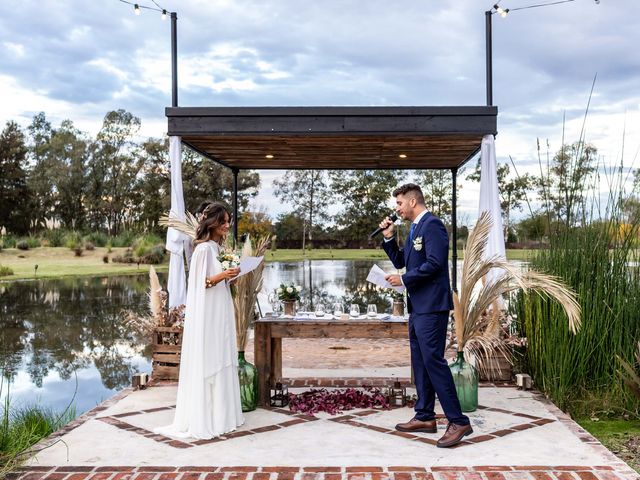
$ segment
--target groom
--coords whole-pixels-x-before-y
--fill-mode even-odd
[[[401,186],[393,192],[396,202],[396,212],[401,218],[411,221],[410,232],[403,248],[399,248],[395,236],[393,223],[388,217],[380,223],[384,237],[383,247],[394,266],[399,269],[407,267],[405,275],[389,275],[385,278],[394,286],[404,285],[408,291],[409,331],[411,356],[418,398],[415,407],[415,416],[407,422],[396,425],[396,430],[403,432],[416,432],[437,433],[434,407],[436,393],[449,423],[446,432],[437,442],[437,447],[451,447],[473,432],[468,417],[462,413],[452,376],[444,356],[449,311],[453,308],[448,269],[448,234],[441,220],[427,211],[422,191],[418,185],[409,183]]]

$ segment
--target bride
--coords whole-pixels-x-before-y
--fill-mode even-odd
[[[213,203],[205,208],[196,232],[195,247],[190,266],[176,408],[173,424],[155,429],[156,433],[181,438],[209,439],[234,430],[244,423],[241,407],[234,312],[234,308],[228,281],[239,274],[239,268],[223,270],[218,258],[220,247],[230,228],[230,214],[221,203]]]

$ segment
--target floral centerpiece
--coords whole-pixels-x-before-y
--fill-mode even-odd
[[[405,294],[404,292],[400,292],[394,289],[390,289],[390,294],[392,301],[392,316],[404,316]]]
[[[292,316],[295,315],[295,302],[300,300],[300,294],[303,288],[299,285],[292,284],[286,284],[282,283],[275,291],[278,297],[278,299],[282,301],[284,305],[284,314]]]
[[[290,284],[286,284],[282,283],[276,290],[279,300],[284,301],[296,301],[300,300],[300,292],[302,291],[302,287],[300,285]]]

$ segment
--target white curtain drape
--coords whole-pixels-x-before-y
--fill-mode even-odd
[[[480,192],[479,215],[486,210],[490,213],[492,218],[493,226],[488,239],[488,243],[484,254],[484,258],[489,258],[497,255],[506,260],[501,207],[497,172],[495,143],[493,135],[484,135],[481,146],[481,169]],[[486,277],[487,282],[492,282],[501,275],[502,269],[492,269]]]
[[[170,227],[167,233],[166,248],[170,253],[170,258],[168,278],[168,303],[169,309],[186,303],[186,275],[184,261],[184,254],[190,255],[191,242],[188,236]],[[172,136],[169,140],[169,152],[171,175],[171,206],[170,215],[181,220],[185,221],[185,206],[183,194],[181,166],[181,137]]]

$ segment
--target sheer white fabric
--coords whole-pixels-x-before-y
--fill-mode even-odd
[[[224,281],[211,288],[205,288],[205,277],[220,273],[222,268],[218,260],[219,246],[212,241],[197,245],[192,256],[187,294],[184,331],[181,354],[180,373],[175,416],[172,425],[155,429],[156,433],[179,438],[209,439],[231,431],[244,423],[241,407],[234,312],[230,289]]]
[[[496,256],[506,260],[505,247],[505,240],[503,231],[502,212],[500,201],[497,172],[495,142],[493,135],[484,135],[481,145],[481,172],[480,189],[479,216],[483,211],[488,211],[491,215],[493,224],[488,239],[487,245],[484,253],[483,258],[487,259]],[[491,283],[497,280],[503,273],[502,269],[492,269],[486,276],[487,283]]]
[[[170,308],[185,304],[186,296],[186,277],[184,265],[184,253],[188,259],[191,255],[191,239],[186,235],[173,228],[169,228],[167,232],[166,248],[170,253],[170,260],[168,278],[168,303]],[[169,153],[171,177],[171,208],[170,215],[181,220],[185,221],[185,207],[183,195],[181,164],[181,137],[171,136]]]

